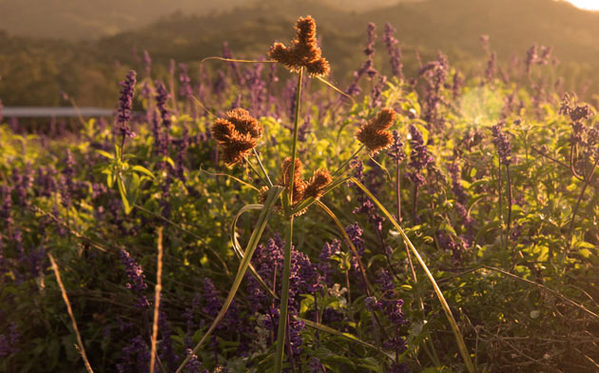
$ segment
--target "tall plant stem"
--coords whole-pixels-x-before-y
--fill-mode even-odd
[[[405,243],[414,255],[424,271],[432,286],[446,316],[454,335],[461,355],[465,363],[467,371],[471,373],[477,372],[470,357],[467,347],[451,310],[443,294],[430,270],[419,253],[396,220],[376,197],[358,180],[353,177],[349,179],[357,186],[366,193],[385,216],[391,222],[402,237]]]
[[[333,177],[337,176],[343,172],[345,168],[351,161],[355,157],[364,149],[364,145],[362,144],[350,157],[339,166],[337,170],[334,171],[332,175]]]
[[[414,184],[413,189],[413,201],[412,210],[413,224],[416,225],[417,225],[417,219],[418,221],[417,212],[417,206],[418,190],[418,186],[415,182]]]
[[[508,201],[507,202],[508,206],[507,227],[507,233],[509,237],[509,235],[511,227],[512,213],[512,205],[513,201],[512,188],[510,172],[509,166],[510,165],[506,164],[506,177]]]
[[[286,339],[286,331],[288,320],[288,300],[292,242],[293,236],[294,215],[290,212],[289,221],[289,227],[286,245],[284,255],[284,266],[282,276],[280,301],[279,322],[277,334],[275,362],[275,367],[274,372],[278,373],[282,372],[284,356],[284,347]],[[296,155],[297,150],[299,119],[303,77],[304,67],[299,70],[296,94],[294,124],[290,172],[289,177],[289,188],[287,192],[289,210],[293,204],[293,193]]]
[[[575,219],[583,197],[585,192],[587,188],[590,184],[592,180],[596,170],[599,163],[599,158],[598,156],[591,170],[587,176],[583,178],[584,183],[574,208],[572,212],[572,215],[569,227],[568,238],[568,243],[562,255],[560,262],[563,264],[567,256],[567,251],[571,248],[574,231],[574,227]]]
[[[505,231],[503,228],[503,213],[502,192],[502,188],[501,167],[501,163],[498,163],[498,196],[498,216],[502,226],[502,233],[501,237],[507,247],[507,240],[505,236]]]
[[[397,215],[397,219],[398,223],[402,223],[401,206],[401,175],[400,164],[399,160],[400,159],[396,160],[396,199]]]

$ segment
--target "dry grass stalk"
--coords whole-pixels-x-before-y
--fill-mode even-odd
[[[61,278],[59,268],[55,260],[49,252],[48,255],[54,272],[65,303],[66,304],[68,313],[71,319],[73,328],[76,334],[77,339],[81,355],[85,366],[88,372],[93,373],[93,370],[89,362],[81,336],[74,316],[70,302],[68,298],[67,293]]]
[[[162,286],[162,275],[163,253],[162,239],[163,233],[163,227],[158,227],[158,241],[157,246],[158,250],[157,267],[157,280],[155,290],[154,315],[153,326],[152,330],[151,351],[150,369],[150,373],[154,373],[157,349],[156,348],[158,332],[159,312],[160,301]]]

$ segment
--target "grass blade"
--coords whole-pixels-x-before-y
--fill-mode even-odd
[[[234,250],[238,257],[242,260],[244,259],[245,255],[237,239],[236,228],[237,222],[243,213],[253,210],[259,210],[263,208],[263,204],[251,204],[243,207],[236,215],[232,222],[230,229],[230,234],[231,240]],[[279,298],[278,297],[257,272],[251,262],[248,267],[250,271],[255,278],[260,284],[269,294],[275,298]]]
[[[196,354],[198,350],[216,328],[227,312],[238,290],[248,268],[252,256],[264,231],[267,223],[274,211],[275,204],[283,188],[279,186],[273,186],[267,194],[267,197],[245,251],[245,255],[240,263],[237,273],[227,297],[221,309],[207,331],[193,349],[186,357],[176,371],[176,373],[180,372],[190,360],[192,355]]]
[[[461,355],[466,365],[467,369],[470,373],[476,372],[465,343],[456,321],[448,304],[436,281],[419,253],[396,220],[374,195],[359,181],[353,177],[349,179],[367,194],[370,199],[377,205],[381,211],[389,220],[400,233],[404,241],[408,246],[414,255],[424,271],[427,277],[431,283],[445,313],[456,340]]]
[[[383,355],[393,360],[395,359],[395,356],[373,345],[358,338],[351,334],[342,332],[319,323],[306,319],[298,317],[294,319],[304,322],[306,326],[325,332],[332,335],[338,336],[350,341],[355,342],[363,346],[378,352]]]

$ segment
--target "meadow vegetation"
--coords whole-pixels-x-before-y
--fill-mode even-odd
[[[595,107],[562,88],[550,47],[531,46],[518,64],[501,64],[487,36],[482,38],[485,71],[463,73],[442,53],[407,68],[392,25],[368,25],[365,51],[349,81],[334,85],[328,78],[336,66],[327,59],[326,39],[319,44],[312,17],[298,19],[294,36],[289,23],[284,43],[274,43],[258,60],[245,60],[226,49],[222,56],[200,61],[191,75],[187,64],[171,64],[170,70],[155,72],[149,53],[139,71],[123,71],[116,118],[83,120],[75,131],[27,132],[16,123],[0,125],[0,370],[8,372],[271,372],[593,372],[599,368],[598,203],[599,126]]]

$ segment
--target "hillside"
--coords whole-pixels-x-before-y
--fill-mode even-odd
[[[89,104],[106,105],[114,101],[118,80],[128,67],[141,68],[141,53],[148,49],[159,72],[172,58],[179,62],[193,63],[204,57],[222,54],[222,41],[226,39],[236,56],[253,57],[263,56],[274,39],[285,41],[291,37],[287,25],[300,15],[311,14],[317,19],[323,48],[333,67],[333,80],[342,81],[361,64],[367,22],[378,24],[377,63],[380,69],[388,69],[387,59],[381,39],[383,26],[387,21],[397,29],[396,35],[404,51],[404,64],[408,72],[417,70],[416,49],[425,61],[434,57],[438,49],[448,54],[451,63],[466,72],[486,68],[486,58],[480,42],[480,34],[490,35],[492,50],[497,51],[499,60],[505,65],[511,61],[522,62],[529,47],[534,44],[552,46],[554,55],[560,62],[558,74],[568,76],[569,89],[578,89],[587,84],[599,67],[599,44],[595,42],[599,29],[599,13],[582,11],[566,3],[549,0],[512,0],[490,1],[452,0],[407,1],[362,13],[341,8],[341,1],[319,2],[291,2],[265,1],[242,7],[235,7],[235,0],[224,2],[231,10],[195,16],[192,12],[159,12],[160,7],[144,6],[146,14],[166,14],[151,24],[95,40],[75,42],[0,35],[1,52],[0,71],[4,84],[0,84],[0,97],[5,104],[59,104],[59,92],[63,90]],[[124,22],[132,17],[142,19],[145,13],[133,13],[124,11],[134,0],[107,6],[95,19],[119,13]],[[0,1],[0,18],[11,16],[2,11],[9,3]],[[599,92],[598,81],[590,84],[590,92]],[[44,94],[31,95],[32,87],[37,87]],[[68,29],[72,33],[81,33],[83,29]],[[39,6],[39,14],[49,9]],[[52,0],[47,3],[58,4],[58,0]],[[62,27],[70,27],[66,20]],[[181,0],[180,4],[194,2]],[[38,0],[27,0],[33,4]]]

